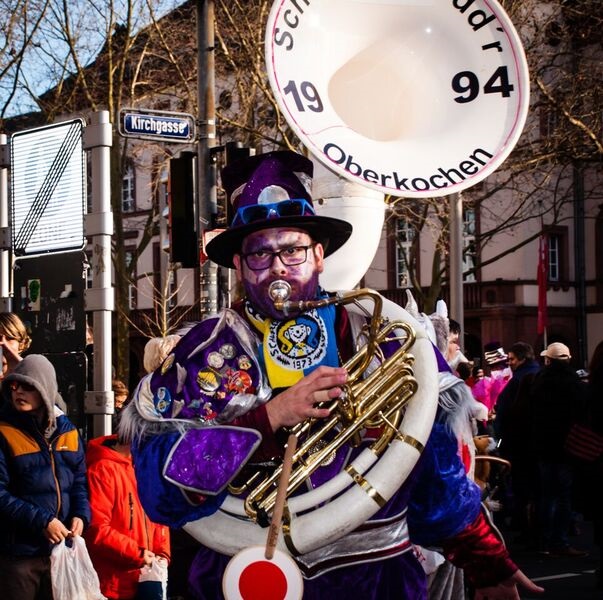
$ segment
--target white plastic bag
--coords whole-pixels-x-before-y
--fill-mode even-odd
[[[441,564],[445,563],[445,558],[439,552],[416,545],[413,545],[413,550],[417,559],[418,559],[426,574],[429,575],[437,570]]]
[[[145,565],[140,570],[138,588],[136,600],[167,600],[168,561],[162,557],[154,557],[150,566]]]
[[[71,539],[71,546],[67,546],[64,540],[53,548],[51,555],[51,576],[53,597],[62,600],[107,600],[101,593],[99,579],[90,559],[84,539],[80,535]]]

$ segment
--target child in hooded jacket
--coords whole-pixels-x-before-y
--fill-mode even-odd
[[[169,528],[152,522],[145,513],[140,503],[129,444],[123,444],[116,434],[93,439],[89,442],[86,455],[92,520],[85,536],[92,561],[99,578],[102,593],[111,600],[130,600],[136,597],[140,567],[151,564],[154,557],[170,558],[170,545]]]
[[[81,534],[90,517],[86,481],[85,459],[82,441],[76,428],[56,405],[60,399],[54,367],[43,355],[31,354],[20,361],[1,383],[4,402],[0,411],[0,573],[2,577],[2,596],[4,600],[52,600],[50,557],[53,546],[67,538]]]

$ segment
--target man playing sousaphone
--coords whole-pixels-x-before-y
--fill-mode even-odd
[[[331,412],[321,404],[341,397],[348,381],[348,371],[341,366],[353,355],[359,317],[343,305],[317,301],[311,306],[299,302],[329,298],[317,283],[326,257],[344,244],[351,232],[351,226],[342,220],[315,215],[310,192],[312,163],[304,157],[288,151],[259,155],[227,166],[221,178],[234,214],[230,227],[207,245],[209,259],[226,267],[235,268],[246,295],[235,307],[205,320],[189,331],[157,370],[141,381],[121,421],[122,434],[134,439],[133,449],[141,499],[151,519],[177,528],[194,521],[197,529],[211,534],[215,515],[226,495],[226,488],[247,465],[271,466],[282,457],[286,430],[310,418],[323,423]],[[378,490],[370,490],[376,502],[373,517],[364,524],[361,532],[349,532],[338,539],[331,529],[334,523],[324,523],[325,543],[295,558],[305,577],[304,598],[418,599],[427,598],[426,577],[412,550],[412,543],[442,547],[447,558],[463,569],[478,598],[518,599],[518,586],[532,593],[542,591],[513,564],[504,546],[480,511],[480,489],[467,478],[458,456],[456,439],[438,415],[426,425],[427,444],[415,443],[416,464],[400,488],[382,499]],[[191,569],[189,580],[195,598],[211,600],[222,597],[222,575],[230,557],[202,545]],[[360,428],[361,448],[344,443],[308,477],[306,483],[312,489],[335,479],[379,433],[369,426]],[[427,342],[428,352],[436,353],[441,370],[448,368],[438,351]],[[215,533],[214,537],[238,536],[235,519],[232,531]],[[390,341],[382,345],[387,356],[397,344]]]

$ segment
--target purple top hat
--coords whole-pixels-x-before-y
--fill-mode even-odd
[[[313,163],[300,154],[289,151],[276,151],[246,158],[224,168],[222,172],[222,183],[227,195],[227,201],[231,204],[233,217],[228,229],[211,240],[206,247],[206,252],[211,261],[233,269],[233,256],[240,252],[243,239],[251,233],[260,230],[279,227],[300,228],[325,247],[325,256],[332,254],[346,242],[352,231],[351,224],[343,220],[316,215],[311,198],[311,184],[313,172]]]

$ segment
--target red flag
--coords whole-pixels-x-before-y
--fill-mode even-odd
[[[539,335],[543,334],[548,324],[547,297],[548,273],[548,239],[546,235],[541,235],[539,243],[538,272],[537,270],[538,298],[537,331]]]

